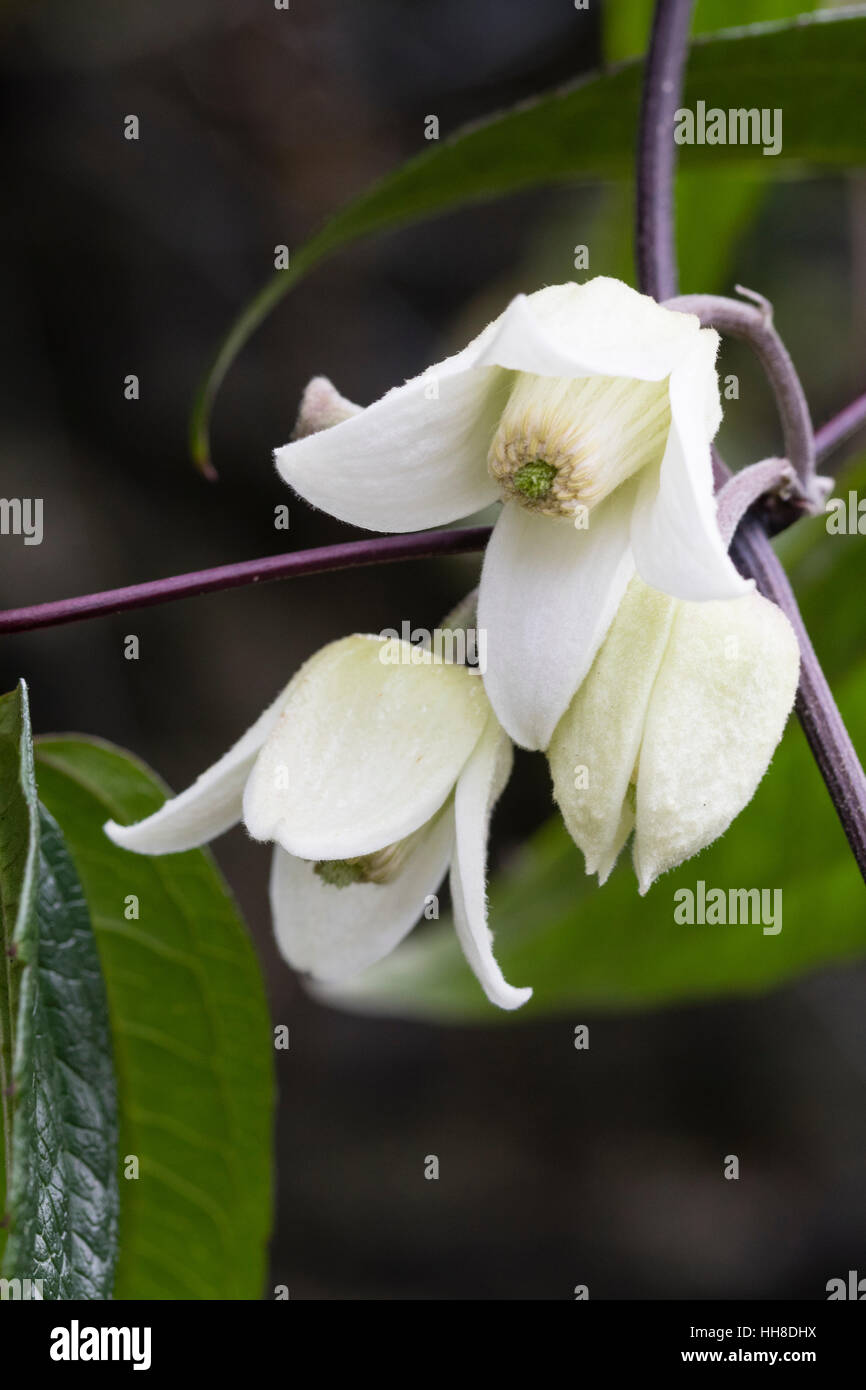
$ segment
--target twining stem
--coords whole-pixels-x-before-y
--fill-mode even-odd
[[[762,307],[718,296],[704,295],[670,297],[666,302],[667,307],[696,315],[704,326],[716,328],[720,333],[746,341],[756,354],[772,386],[780,416],[787,458],[799,477],[805,497],[819,505],[823,499],[815,491],[815,440],[808,405],[797,373],[789,354],[773,325],[770,307],[764,301]]]
[[[637,218],[638,275],[642,289],[660,299],[671,300],[677,291],[673,202],[675,147],[673,137],[674,114],[680,102],[693,0],[657,0],[645,73],[638,151]],[[757,516],[752,512],[746,514],[733,539],[731,554],[743,575],[754,578],[761,591],[783,609],[794,627],[800,645],[801,673],[797,701],[798,715],[862,875],[866,880],[866,778],[818,661],[784,571]],[[800,443],[811,438],[812,429],[804,401],[792,402],[787,396],[778,403],[785,427]],[[825,449],[844,432],[833,421],[821,447]],[[721,459],[716,454],[713,468],[718,479],[726,473]],[[862,419],[854,404],[852,414]],[[777,384],[771,371],[771,387]]]
[[[742,519],[751,506],[770,493],[792,493],[798,486],[796,475],[787,460],[771,458],[747,467],[730,476],[716,492],[716,513],[719,530],[725,544],[728,548]]]
[[[101,592],[0,612],[0,634],[60,625],[77,620],[151,606],[174,600],[257,583],[389,562],[469,553],[483,550],[492,531],[489,526],[428,531],[349,542],[221,566]]]

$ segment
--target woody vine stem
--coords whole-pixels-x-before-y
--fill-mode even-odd
[[[706,295],[678,298],[674,227],[674,114],[680,103],[694,0],[657,0],[645,69],[638,144],[636,241],[639,285],[643,291],[697,315],[707,324],[750,342],[767,374],[778,403],[790,468],[758,465],[749,484],[744,472],[732,478],[718,454],[713,458],[717,489],[738,490],[746,501],[760,492],[762,484],[793,477],[799,490],[799,502],[772,513],[773,529],[789,523],[817,500],[813,466],[866,424],[866,392],[813,434],[811,419],[796,373],[772,325],[770,310]],[[0,634],[33,630],[254,583],[386,562],[481,551],[491,533],[488,527],[472,527],[375,538],[243,562],[151,581],[113,590],[0,612]],[[741,572],[788,615],[800,643],[801,672],[796,711],[864,879],[866,875],[866,778],[811,643],[785,572],[771,547],[766,527],[771,514],[760,502],[748,508],[734,534],[730,552]]]

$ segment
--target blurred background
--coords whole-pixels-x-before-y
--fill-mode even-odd
[[[271,468],[270,450],[288,438],[305,381],[321,372],[363,404],[462,344],[516,292],[572,277],[575,244],[591,245],[590,272],[632,273],[621,257],[630,217],[626,190],[596,186],[532,193],[462,212],[347,250],[306,279],[258,333],[230,373],[215,409],[213,447],[219,482],[203,481],[188,460],[188,417],[196,388],[229,321],[272,271],[275,244],[297,247],[332,212],[424,145],[425,116],[438,115],[442,133],[599,65],[604,5],[578,12],[563,0],[365,0],[296,0],[282,13],[265,0],[157,0],[123,7],[106,0],[18,3],[0,12],[4,253],[2,257],[2,494],[45,498],[44,544],[0,544],[0,603],[11,607],[354,536],[288,495]],[[292,1051],[278,1053],[277,1215],[270,1282],[288,1285],[293,1299],[569,1298],[580,1283],[596,1298],[823,1298],[827,1279],[866,1267],[866,1023],[863,970],[840,971],[755,999],[657,1011],[454,1028],[349,1017],[314,1003],[280,960],[271,941],[266,895],[268,852],[235,830],[216,845],[216,856],[244,910],[265,968],[274,1021],[290,1024]],[[179,789],[235,740],[308,654],[346,632],[411,623],[431,627],[476,580],[477,559],[392,566],[247,589],[2,641],[2,689],[27,677],[36,730],[95,733],[132,749]],[[781,182],[764,195],[711,282],[683,286],[728,292],[736,280],[769,295],[819,421],[862,388],[866,334],[866,192],[856,176]],[[552,807],[544,759],[521,755],[495,823],[494,862],[501,866]],[[726,348],[725,368],[753,381],[721,441],[733,463],[779,449],[772,403],[745,356]],[[740,1155],[742,1180],[722,1181],[723,1155]],[[573,1050],[576,1022],[591,1023],[590,1051]],[[274,507],[290,502],[290,534],[274,530]],[[423,1181],[424,1156],[439,1155],[441,1180]],[[140,661],[124,660],[123,637],[140,636]],[[123,399],[126,374],[140,376],[140,401]],[[140,141],[123,139],[123,118],[139,115]],[[818,652],[832,664],[831,636],[816,631]]]

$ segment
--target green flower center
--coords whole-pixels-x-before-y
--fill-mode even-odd
[[[337,888],[345,888],[355,883],[368,881],[368,867],[364,858],[315,862],[314,871],[327,885]]]
[[[512,480],[514,488],[524,497],[531,501],[540,501],[545,499],[549,494],[557,473],[556,467],[542,459],[536,459],[522,465],[514,474]]]

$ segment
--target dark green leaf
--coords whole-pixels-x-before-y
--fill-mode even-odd
[[[12,984],[14,1032],[13,1097],[5,1147],[10,1174],[8,1184],[9,1235],[3,1262],[5,1278],[40,1282],[40,1295],[46,1299],[110,1299],[117,1251],[117,1106],[106,996],[90,920],[79,879],[57,824],[36,802],[26,692],[24,686],[0,699],[0,735],[5,812],[1,820],[4,938],[12,943],[13,957],[5,955],[7,996]],[[12,930],[6,907],[14,902],[17,910]],[[11,766],[11,754],[18,747],[18,767]]]
[[[121,1172],[137,1157],[139,1178],[121,1178],[121,1247],[115,1298],[255,1299],[262,1293],[271,1211],[271,1179],[273,1043],[259,967],[244,926],[210,855],[202,850],[155,858],[134,855],[115,848],[101,830],[106,818],[130,823],[161,806],[166,790],[142,764],[117,748],[83,739],[64,737],[38,741],[37,762],[40,794],[62,825],[78,866],[92,914],[108,992],[117,1067],[121,1125]]]
[[[376,185],[330,220],[314,238],[293,254],[290,269],[280,271],[240,315],[221,348],[198,397],[191,422],[191,448],[199,468],[209,466],[209,418],[221,380],[250,335],[292,286],[317,264],[342,247],[372,233],[429,218],[459,206],[534,187],[631,174],[642,66],[632,62],[540,97],[435,144]],[[766,158],[759,147],[738,145],[685,145],[680,152],[683,168],[716,174],[735,167],[746,176],[790,173],[806,164],[844,166],[866,162],[866,124],[851,117],[860,107],[866,76],[866,11],[859,9],[803,17],[798,21],[731,32],[696,43],[690,57],[684,104],[693,108],[698,100],[724,108],[756,107],[783,110],[783,146],[780,155]]]

